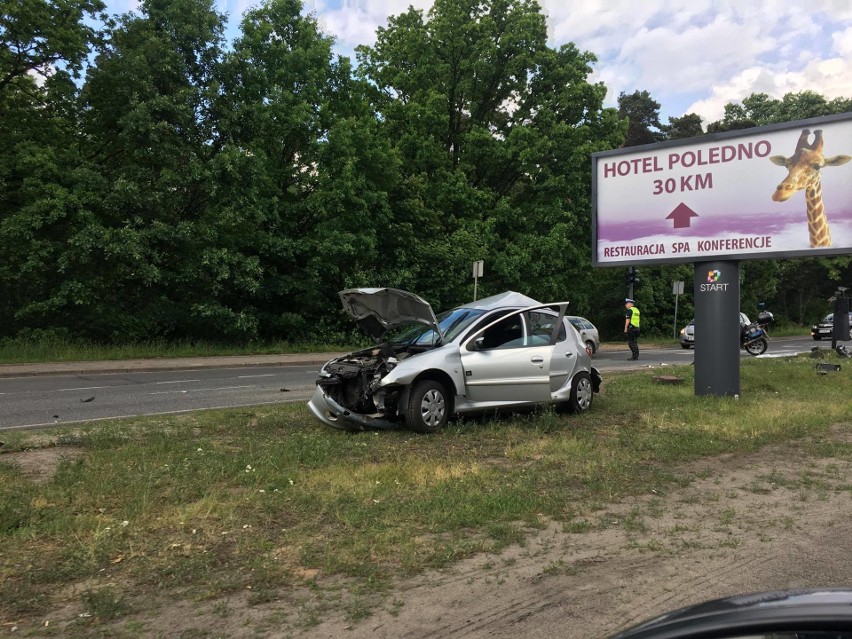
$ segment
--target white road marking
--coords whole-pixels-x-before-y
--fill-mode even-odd
[[[200,379],[191,379],[187,380],[164,381],[154,382],[158,385],[171,384],[178,384],[185,383],[200,382]]]
[[[277,374],[257,374],[255,375],[244,375],[236,377],[239,379],[250,378],[274,377]]]
[[[168,391],[153,392],[147,393],[151,395],[180,393],[184,394],[192,392],[201,392],[214,391],[238,389],[253,388],[253,385],[245,385],[241,386],[221,387],[201,389],[180,390]]]
[[[95,387],[86,387],[72,388],[58,389],[54,392],[70,392],[84,390],[90,390],[101,389],[112,388],[109,386],[97,386]]]

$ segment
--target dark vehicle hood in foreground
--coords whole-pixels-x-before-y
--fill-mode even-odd
[[[403,290],[391,288],[354,288],[338,292],[345,311],[356,320],[361,328],[377,341],[388,330],[405,324],[416,323],[426,325],[443,338],[434,313],[430,305],[417,295]]]
[[[674,611],[620,633],[610,639],[666,639],[727,638],[734,639],[780,633],[785,637],[802,636],[828,638],[852,636],[852,589],[826,588],[768,592],[735,596],[703,603]]]

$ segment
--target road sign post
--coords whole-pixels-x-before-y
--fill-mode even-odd
[[[477,301],[477,292],[478,278],[483,276],[484,270],[484,260],[473,261],[474,296],[472,300]]]
[[[673,327],[673,336],[676,340],[677,336],[677,326],[678,304],[679,295],[684,294],[684,281],[674,281],[673,284],[673,293],[675,297],[674,326]]]

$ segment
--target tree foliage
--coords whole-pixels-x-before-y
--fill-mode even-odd
[[[472,284],[468,275],[472,261],[486,259],[483,293],[516,288],[543,299],[571,298],[580,309],[588,303],[590,292],[585,284],[590,268],[590,195],[589,153],[619,145],[624,131],[613,110],[603,108],[605,86],[588,83],[595,57],[568,44],[557,50],[548,47],[544,17],[536,3],[525,0],[437,0],[427,15],[412,8],[379,29],[375,46],[359,48],[359,72],[372,88],[372,103],[401,161],[400,181],[390,196],[395,214],[382,245],[393,281],[419,285],[419,291],[444,306],[470,299]]]
[[[390,286],[413,290],[441,309],[472,298],[471,262],[485,259],[481,296],[513,288],[545,301],[569,299],[572,311],[592,317],[605,335],[619,334],[625,285],[622,269],[591,269],[591,152],[703,134],[700,117],[692,113],[660,123],[659,105],[646,90],[618,96],[618,109],[603,107],[607,87],[590,81],[596,57],[573,46],[549,47],[544,16],[535,0],[436,0],[428,13],[410,8],[379,29],[374,45],[357,49],[357,67],[333,53],[332,42],[298,0],[268,0],[244,13],[234,42],[224,42],[225,17],[215,11],[213,0],[143,0],[134,12],[105,19],[101,0],[0,0],[0,337],[57,334],[112,342],[165,337],[238,341],[260,338],[319,339],[350,328],[338,308],[336,291],[351,286]],[[824,310],[828,289],[850,280],[849,259],[748,263],[744,266],[743,307],[763,301],[799,323]],[[724,119],[707,126],[710,133],[851,110],[852,102],[805,92],[777,100],[760,93],[726,106]],[[690,278],[691,266],[642,267],[636,289],[647,328],[667,334],[674,323],[671,282]],[[688,295],[680,300],[682,318],[692,312]]]

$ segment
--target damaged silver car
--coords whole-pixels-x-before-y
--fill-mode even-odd
[[[466,304],[435,316],[429,304],[413,293],[391,288],[358,288],[339,292],[345,310],[377,342],[377,346],[332,359],[322,367],[314,394],[308,405],[313,414],[327,425],[341,430],[394,429],[406,426],[415,432],[430,433],[440,430],[452,415],[553,403],[558,410],[580,413],[589,409],[602,380],[582,341],[566,316],[567,302],[542,304],[522,294],[511,291]]]

